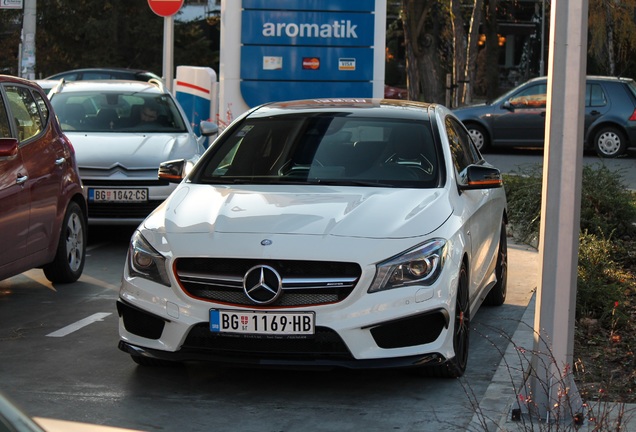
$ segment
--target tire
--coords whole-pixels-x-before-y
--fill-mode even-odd
[[[468,276],[465,266],[462,264],[459,275],[459,279],[456,298],[456,302],[453,326],[452,325],[454,357],[449,359],[444,363],[440,365],[427,367],[428,376],[434,376],[444,378],[459,378],[464,374],[467,364],[469,348],[470,324],[470,310],[468,286]]]
[[[627,148],[627,139],[622,131],[614,127],[608,126],[600,129],[594,136],[594,148],[598,156],[605,158],[615,158],[624,154]]]
[[[53,283],[71,283],[76,281],[81,275],[85,264],[87,235],[86,224],[85,218],[82,210],[78,204],[74,202],[70,202],[68,207],[62,224],[60,236],[58,243],[56,254],[52,262],[44,266],[43,269],[46,278]]]
[[[495,273],[497,281],[484,300],[484,305],[493,306],[500,306],[505,302],[507,291],[507,266],[508,268],[507,239],[506,226],[504,221],[502,220],[496,266]]]
[[[467,124],[467,129],[476,147],[482,152],[487,151],[490,147],[487,131],[481,126],[476,124]]]

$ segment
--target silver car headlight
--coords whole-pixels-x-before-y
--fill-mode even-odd
[[[171,286],[166,269],[165,261],[165,257],[155,250],[141,234],[138,230],[132,236],[128,255],[129,271],[131,276],[144,278],[161,284],[167,286]]]
[[[417,284],[422,285],[429,285],[433,284],[440,274],[446,259],[447,243],[444,239],[433,239],[406,251],[383,262],[378,263],[375,277],[368,291],[369,293],[411,285]]]

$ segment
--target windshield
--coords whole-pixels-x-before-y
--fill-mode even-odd
[[[232,132],[214,144],[205,161],[199,164],[191,179],[195,182],[221,184],[252,184],[275,183],[320,184],[397,187],[437,187],[439,177],[439,164],[437,148],[430,124],[426,122],[354,117],[336,114],[320,115],[291,115],[252,119],[248,118],[235,127]]]
[[[51,101],[62,127],[65,132],[124,132],[165,133],[186,132],[186,126],[172,98],[166,95],[155,95],[125,92],[75,92],[55,94]]]

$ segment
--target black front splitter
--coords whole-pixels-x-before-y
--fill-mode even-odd
[[[432,366],[444,363],[446,359],[441,355],[437,353],[391,358],[357,360],[344,358],[321,358],[302,356],[292,358],[260,357],[241,355],[234,353],[223,355],[201,351],[187,351],[183,350],[171,352],[137,346],[121,340],[117,348],[131,355],[174,362],[184,362],[193,361],[208,362],[228,366],[260,367],[323,369],[345,368],[350,369],[371,369],[404,368],[423,366]]]

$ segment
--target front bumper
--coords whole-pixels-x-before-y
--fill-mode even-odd
[[[358,360],[351,358],[327,358],[323,357],[303,358],[259,357],[248,355],[225,355],[192,350],[183,348],[176,352],[169,352],[137,346],[124,341],[120,341],[118,347],[122,351],[134,356],[177,362],[196,361],[209,362],[226,366],[298,368],[317,369],[332,369],[336,368],[361,369],[404,368],[443,364],[446,360],[438,353],[392,358]]]
[[[214,303],[195,301],[189,305],[185,314],[172,301],[168,301],[165,308],[157,307],[157,295],[153,301],[154,310],[139,302],[139,298],[131,296],[125,280],[121,298],[117,303],[121,341],[119,348],[132,355],[172,361],[206,361],[230,365],[328,368],[341,367],[353,369],[407,367],[441,364],[453,355],[450,315],[444,303],[430,300],[430,305],[415,302],[415,295],[407,301],[393,300],[398,304],[388,305],[388,301],[394,293],[376,293],[369,296],[379,301],[378,308],[388,310],[369,313],[371,303],[367,301],[345,307],[341,304],[319,307],[328,312],[316,311],[316,334],[307,338],[261,337],[217,334],[210,331],[209,309],[220,306]],[[138,283],[134,290],[140,294]],[[165,287],[165,292],[172,292],[171,288]]]

